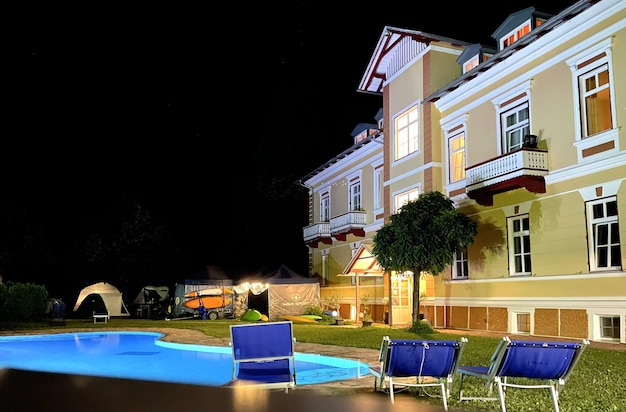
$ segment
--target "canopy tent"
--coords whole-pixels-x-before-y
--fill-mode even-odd
[[[121,292],[114,286],[105,282],[98,282],[100,283],[93,284],[82,289],[78,297],[75,305],[73,311],[76,312],[84,301],[91,295],[98,295],[103,302],[110,317],[111,316],[130,316],[129,312],[123,301]]]
[[[247,306],[258,310],[262,313],[267,313],[269,320],[276,320],[288,315],[302,315],[308,306],[319,306],[320,298],[320,286],[317,278],[311,278],[298,274],[283,264],[277,270],[266,273],[259,272],[245,279],[233,288],[236,293],[247,298]]]
[[[169,286],[144,286],[135,299],[133,303],[138,304],[145,304],[161,302],[167,300],[169,292]]]

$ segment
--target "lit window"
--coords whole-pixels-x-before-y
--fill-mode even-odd
[[[449,153],[450,159],[449,163],[450,167],[450,183],[452,183],[465,179],[465,136],[464,132],[462,132],[449,137]]]
[[[507,224],[509,248],[510,276],[526,275],[530,275],[532,270],[531,263],[530,234],[529,215],[522,215],[509,218]]]
[[[395,213],[399,212],[402,207],[407,203],[411,201],[416,200],[419,196],[419,189],[416,188],[409,191],[404,192],[397,195],[394,198]]]
[[[590,136],[608,130],[612,129],[611,89],[610,85],[608,64],[604,64],[579,76],[579,88],[581,103],[581,117],[583,137]]]
[[[501,50],[512,44],[531,31],[531,27],[530,20],[510,32],[501,38],[500,45],[501,43]]]
[[[466,62],[463,66],[463,73],[465,73],[471,70],[475,67],[479,65],[479,56],[477,55],[471,59]]]
[[[590,270],[621,270],[621,255],[618,220],[618,210],[616,197],[613,197],[587,202],[587,216]]]
[[[418,150],[418,105],[412,107],[395,119],[395,161],[415,152]]]

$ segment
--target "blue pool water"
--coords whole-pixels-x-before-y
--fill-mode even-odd
[[[0,337],[0,367],[26,370],[133,379],[213,386],[220,386],[231,380],[233,363],[230,347],[181,344],[161,341],[163,334],[150,332],[86,332],[43,335],[7,336]],[[315,384],[365,376],[369,374],[367,365],[354,360],[310,354],[295,353],[297,385]]]

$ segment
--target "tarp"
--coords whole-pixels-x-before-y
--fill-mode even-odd
[[[318,279],[300,275],[283,264],[277,270],[269,272],[260,271],[242,280],[240,284],[235,286],[234,291],[245,299],[244,305],[238,306],[235,314],[249,308],[256,309],[266,314],[270,320],[277,320],[286,315],[298,316],[303,314],[307,306],[320,306],[320,287]]]
[[[114,286],[105,282],[98,282],[100,283],[93,284],[82,289],[75,304],[73,311],[76,312],[86,298],[91,295],[95,294],[100,296],[110,316],[130,316],[129,312],[123,301],[121,292]]]

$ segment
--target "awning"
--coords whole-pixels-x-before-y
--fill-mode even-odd
[[[347,276],[354,277],[352,276],[367,277],[382,277],[384,273],[383,269],[381,268],[372,252],[373,244],[361,244],[359,248],[342,273],[338,274],[338,276]]]

